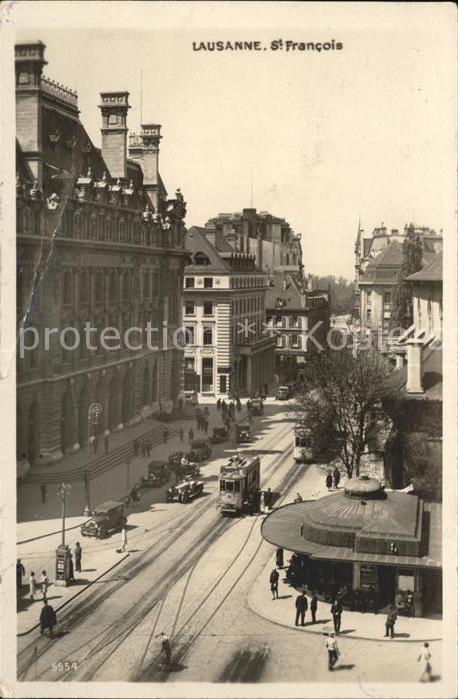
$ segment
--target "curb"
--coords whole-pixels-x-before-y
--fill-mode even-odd
[[[66,606],[101,578],[112,570],[131,554],[127,552],[123,557],[118,560],[112,565],[91,581],[77,592],[65,602],[55,609],[56,612],[62,609]],[[32,631],[38,628],[41,624],[37,623],[26,631],[16,634],[17,637],[22,637],[28,635]]]
[[[44,538],[58,534],[62,534],[62,529],[60,529],[55,531],[44,534],[24,540],[16,542],[17,546],[24,544]],[[83,523],[70,527],[66,527],[65,532],[71,531],[78,528],[82,526]]]
[[[251,594],[247,593],[246,600],[247,605],[253,613],[271,623],[294,631],[311,633],[317,635],[324,636],[324,631],[322,625],[319,630],[308,626],[300,627],[278,621],[258,611],[258,609],[254,607],[251,601]],[[338,635],[339,639],[360,640],[379,643],[380,642],[390,642],[395,641],[405,643],[420,643],[426,641],[430,642],[441,641],[443,637],[435,638],[418,638],[414,639],[404,638],[385,638],[382,634],[380,638],[375,638],[353,634],[349,635],[344,633]],[[320,626],[320,622],[317,622],[316,626]]]

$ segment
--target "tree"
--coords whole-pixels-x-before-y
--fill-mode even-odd
[[[391,307],[391,318],[390,323],[392,328],[399,327],[406,329],[412,325],[413,320],[412,288],[409,282],[405,281],[406,277],[420,270],[423,265],[423,257],[422,244],[419,237],[415,232],[414,224],[409,224],[405,239],[403,243],[403,260],[398,282],[393,291]]]
[[[319,436],[326,432],[326,451],[328,457],[340,459],[349,477],[359,476],[361,457],[373,435],[377,420],[376,410],[386,392],[386,380],[391,368],[379,354],[368,351],[361,352],[354,358],[351,353],[344,351],[316,352],[308,358],[304,372],[304,388],[299,400],[299,407],[296,418],[304,421],[313,434]]]
[[[313,276],[313,288],[318,289],[329,289],[331,298],[330,309],[331,313],[338,315],[352,314],[355,301],[355,287],[354,282],[341,277],[337,277],[332,275],[322,277],[318,276]]]

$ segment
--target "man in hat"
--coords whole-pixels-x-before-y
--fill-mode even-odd
[[[40,624],[40,633],[43,634],[46,629],[49,629],[49,634],[52,639],[53,637],[53,629],[57,622],[56,612],[52,606],[48,602],[46,598],[43,599],[44,605],[41,611],[39,620]]]
[[[333,672],[333,668],[340,654],[334,632],[330,632],[326,642],[326,646],[328,654],[328,670]]]

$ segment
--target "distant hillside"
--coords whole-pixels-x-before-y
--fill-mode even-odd
[[[322,277],[318,276],[313,276],[313,284],[314,288],[318,288],[327,289],[329,284],[331,296],[331,312],[340,315],[353,313],[355,286],[354,282],[341,277],[336,277],[332,275]]]

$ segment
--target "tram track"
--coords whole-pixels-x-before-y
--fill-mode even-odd
[[[185,532],[213,506],[218,493],[212,493],[206,500],[194,507],[191,515],[187,510],[163,525],[168,529],[147,550],[147,554],[129,567],[129,577],[112,581],[117,583],[109,590],[96,590],[89,601],[82,602],[69,611],[62,622],[67,631],[72,630],[103,603],[110,596],[129,583],[131,578],[150,566],[166,552],[177,538]],[[90,652],[96,654],[108,648],[110,656],[124,642],[135,629],[140,621],[151,612],[162,598],[155,595],[154,599],[142,597],[90,640],[89,644],[98,639],[98,649]],[[240,520],[230,523],[230,520],[222,519],[216,526],[199,539],[198,543],[190,549],[189,553],[175,571],[173,577],[173,585],[188,572],[190,578],[200,559],[199,554],[207,550],[216,539]],[[33,641],[18,655],[18,668],[21,663],[23,668],[18,674],[19,679],[25,679],[32,664],[44,656],[53,644],[49,639],[42,639],[43,647],[39,653],[32,654],[31,649],[37,645],[37,640]],[[288,448],[272,460],[267,467],[262,483],[264,487],[276,470],[279,461],[283,461],[292,449]],[[261,452],[280,442],[290,429],[289,423],[262,446]],[[172,580],[163,578],[159,583],[160,588],[168,594],[167,589],[171,590]],[[110,638],[113,629],[119,629],[120,624],[123,628],[115,636]],[[64,676],[60,675],[59,679],[69,679],[74,672],[71,671]],[[93,672],[86,671],[83,675],[91,677],[98,670],[97,666]],[[72,654],[77,653],[85,644],[71,650]],[[47,673],[48,668],[37,675],[37,679]],[[169,531],[173,522],[177,522],[172,532]],[[114,649],[112,644],[118,642]],[[183,593],[186,594],[187,584]],[[191,571],[189,565],[192,560]]]

